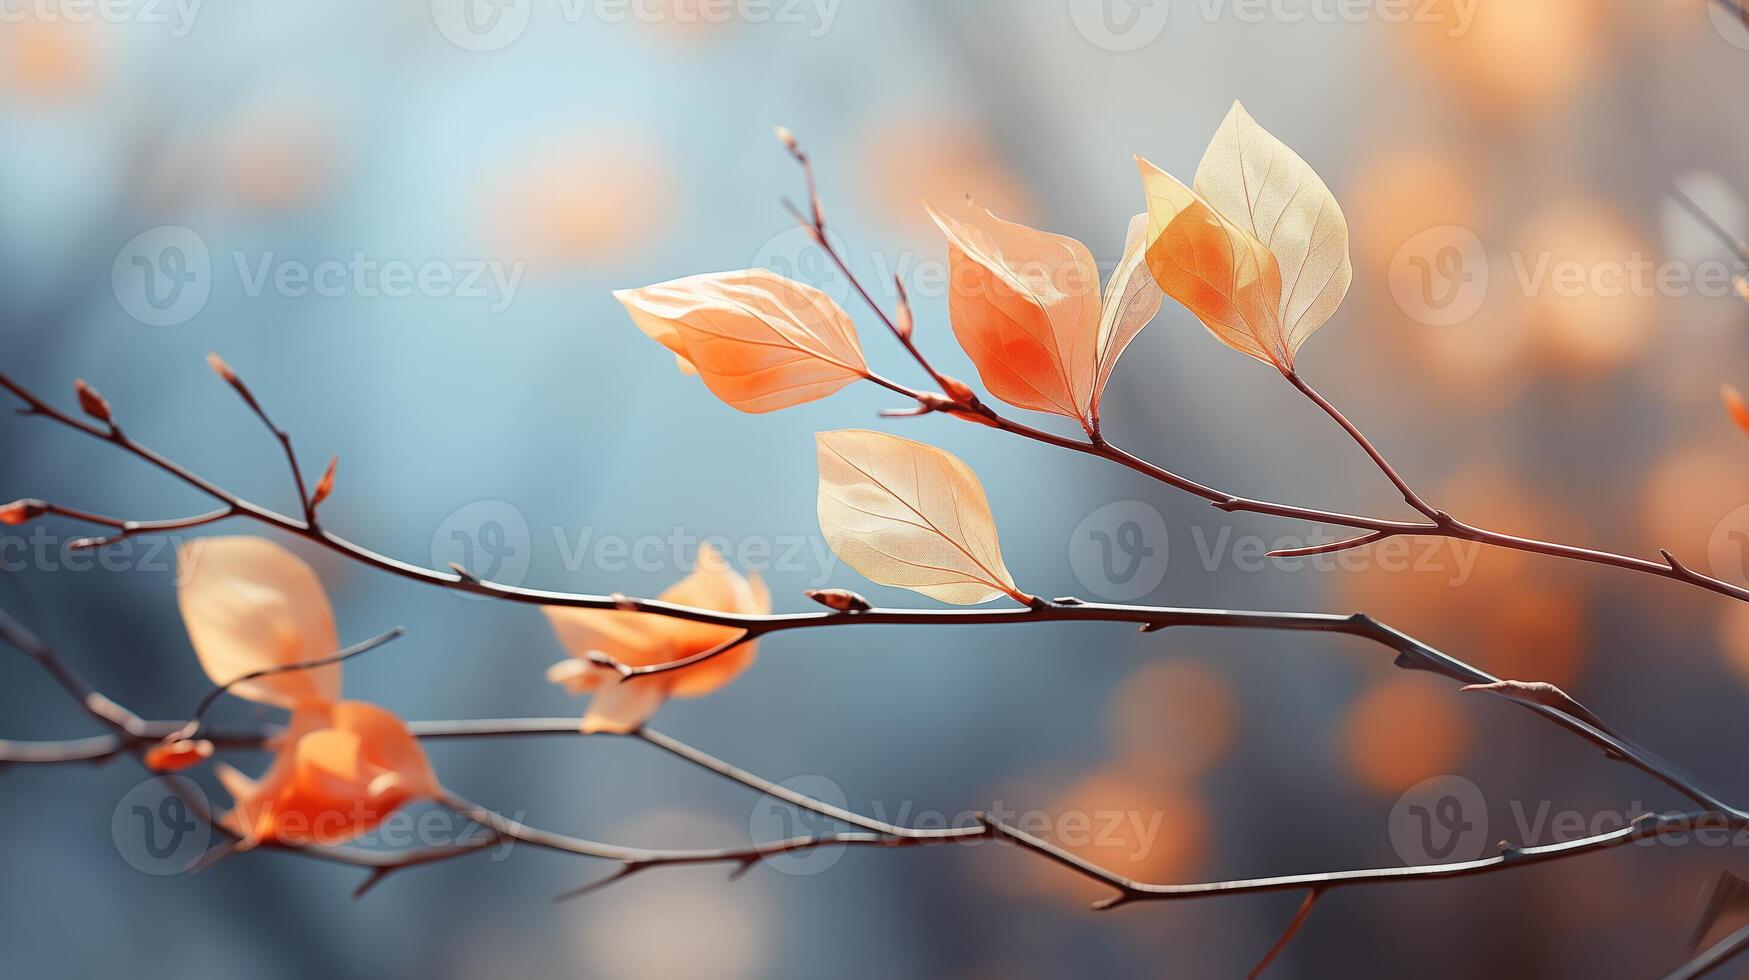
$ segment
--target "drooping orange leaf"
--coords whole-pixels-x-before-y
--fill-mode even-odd
[[[715,394],[733,407],[749,413],[767,412],[824,397],[868,374],[853,322],[834,300],[816,288],[764,270],[751,270],[693,276],[615,294],[641,330],[675,354],[682,372],[698,374]]]
[[[1732,419],[1738,427],[1749,432],[1749,405],[1746,405],[1742,395],[1735,386],[1724,383],[1721,387],[1721,396]]]
[[[979,480],[963,461],[940,449],[887,434],[864,430],[844,430],[817,435],[820,476],[818,506],[821,529],[834,553],[862,575],[880,584],[907,588],[946,602],[965,605],[983,603],[1004,594],[1025,603],[1032,598],[1019,590],[1003,562],[995,523]]]
[[[219,765],[215,774],[236,803],[220,822],[249,846],[265,841],[294,846],[340,844],[367,833],[405,804],[441,795],[440,785],[417,739],[399,717],[380,707],[359,700],[299,709],[276,744],[276,758],[262,778],[253,780],[229,766]]]
[[[247,535],[196,539],[178,549],[178,601],[187,631],[203,669],[214,683],[222,686],[256,671],[329,657],[339,649],[334,619],[325,591],[312,569],[288,550],[267,539]],[[331,664],[309,669],[287,671],[237,683],[230,692],[247,699],[288,708],[331,703],[339,698],[341,686],[340,664]]]
[[[1294,350],[1283,332],[1280,316],[1282,281],[1277,259],[1256,236],[1224,215],[1200,195],[1148,161],[1137,158],[1151,217],[1145,262],[1163,291],[1194,313],[1217,339],[1240,352],[1275,366],[1284,373],[1292,372]]]
[[[1100,306],[1098,269],[1090,252],[1082,242],[997,218],[987,210],[969,204],[951,215],[930,206],[930,215],[948,238],[950,266],[949,312],[954,333],[979,370],[983,382],[995,397],[1018,407],[1086,420],[1091,416],[1099,338]]]
[[[1346,220],[1333,194],[1308,164],[1290,148],[1258,125],[1240,103],[1235,102],[1207,148],[1192,183],[1199,197],[1262,243],[1275,258],[1281,281],[1280,315],[1281,339],[1289,367],[1303,342],[1334,313],[1347,293],[1352,277]]]
[[[692,665],[639,678],[626,679],[610,667],[591,662],[591,653],[601,653],[627,667],[644,667],[686,659],[737,637],[742,630],[629,611],[542,607],[558,639],[574,658],[552,666],[547,678],[574,694],[595,694],[581,727],[584,732],[630,732],[641,726],[669,696],[699,697],[723,687],[751,665],[757,654],[757,641],[744,643],[727,652]],[[771,612],[770,593],[757,575],[742,578],[709,544],[701,547],[694,572],[660,594],[663,601],[732,613],[763,614]]]

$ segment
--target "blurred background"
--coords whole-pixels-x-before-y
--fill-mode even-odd
[[[78,376],[102,390],[131,434],[251,499],[294,509],[277,448],[201,359],[216,349],[251,383],[314,470],[340,456],[328,526],[387,555],[552,589],[653,595],[687,573],[705,536],[770,583],[779,610],[808,609],[804,588],[854,587],[882,604],[928,605],[837,566],[815,525],[814,431],[867,425],[892,400],[869,385],[769,417],[733,412],[634,329],[610,291],[701,272],[763,266],[820,284],[858,317],[872,363],[910,381],[909,365],[778,205],[801,187],[770,127],[789,125],[818,161],[829,222],[862,278],[910,282],[921,345],[950,374],[976,378],[946,324],[942,244],[920,206],[970,193],[1002,215],[1081,238],[1109,265],[1141,200],[1132,154],[1186,177],[1234,98],[1319,170],[1349,216],[1355,277],[1346,305],[1302,354],[1301,367],[1436,504],[1483,525],[1644,555],[1664,549],[1738,582],[1749,532],[1749,447],[1718,404],[1720,382],[1749,383],[1749,344],[1731,249],[1668,196],[1679,184],[1732,233],[1749,234],[1749,111],[1739,97],[1749,29],[1702,0],[972,2],[968,0],[409,0],[244,4],[30,2],[0,6],[0,365],[66,405]],[[1499,840],[1548,843],[1686,801],[1515,707],[1394,669],[1382,651],[1348,638],[1063,626],[1022,630],[840,630],[781,634],[727,690],[665,707],[653,725],[737,764],[894,821],[940,824],[1003,808],[1092,858],[1150,881],[1194,881],[1477,857]],[[672,977],[1240,975],[1272,944],[1300,898],[1285,894],[1086,911],[1098,888],[1000,845],[815,855],[729,881],[721,869],[662,870],[560,906],[550,898],[606,869],[531,850],[403,872],[354,903],[360,871],[265,853],[179,876],[124,831],[144,772],[121,762],[0,774],[0,942],[16,975]],[[1015,577],[1031,592],[1119,601],[1370,613],[1488,671],[1556,684],[1729,799],[1749,801],[1749,607],[1648,577],[1436,544],[1287,566],[1260,557],[1335,531],[1225,514],[1117,468],[937,417],[877,423],[960,454],[984,479]],[[1681,963],[1705,883],[1749,863],[1739,848],[1647,846],[1464,881],[1331,893],[1275,968],[1278,976],[1641,976]],[[1353,445],[1268,369],[1226,350],[1170,303],[1122,361],[1104,416],[1112,441],[1197,479],[1250,496],[1390,516],[1406,509]],[[346,666],[348,692],[417,719],[581,713],[542,673],[564,655],[538,612],[445,594],[294,545],[326,581],[347,643],[402,624],[409,637]],[[65,549],[92,528],[52,520],[0,534],[0,600],[109,694],[148,717],[181,718],[206,688],[176,611],[170,541],[141,537],[98,558]],[[630,844],[705,847],[776,836],[770,803],[623,739],[435,744],[446,785],[539,826]],[[183,516],[207,503],[137,462],[38,420],[0,423],[1,499],[31,496],[135,519]],[[0,658],[0,737],[90,735],[93,725],[22,657]],[[1421,857],[1407,809],[1435,776],[1475,793],[1460,844]],[[227,702],[223,721],[273,721],[250,704]]]

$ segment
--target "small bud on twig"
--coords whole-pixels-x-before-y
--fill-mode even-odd
[[[228,383],[234,385],[239,384],[237,376],[232,368],[215,352],[209,352],[206,359],[209,366],[219,377]]]
[[[110,406],[104,397],[82,379],[78,379],[75,383],[76,394],[81,408],[87,415],[107,424],[113,424]]]
[[[780,125],[774,127],[773,132],[782,145],[792,154],[799,153],[799,144],[793,132],[787,127]]]
[[[864,597],[852,591],[841,589],[814,589],[804,592],[807,597],[823,605],[840,612],[851,613],[867,612],[873,605]]]
[[[977,400],[976,395],[967,384],[951,376],[941,375],[940,380],[945,392],[958,404],[962,406],[970,406],[976,404]]]
[[[329,464],[312,493],[309,506],[312,513],[332,494],[338,458],[336,454],[331,459]]]
[[[14,501],[0,507],[0,525],[17,526],[35,519],[48,512],[48,505],[42,500],[26,498]]]
[[[215,744],[208,740],[189,740],[183,739],[156,745],[146,752],[144,760],[148,768],[158,772],[177,772],[188,768],[212,756]]]
[[[895,331],[899,336],[901,340],[909,340],[913,333],[914,327],[914,318],[902,276],[895,273],[894,280],[898,298],[895,322]]]

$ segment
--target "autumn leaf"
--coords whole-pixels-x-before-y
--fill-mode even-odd
[[[1309,336],[1331,316],[1346,294],[1352,277],[1346,221],[1326,185],[1299,156],[1256,124],[1236,102],[1206,150],[1191,188],[1154,165],[1138,158],[1151,218],[1146,262],[1164,291],[1196,314],[1215,337],[1235,349],[1292,375],[1297,352]]]
[[[969,204],[955,216],[930,207],[929,213],[948,239],[950,271],[949,313],[954,333],[979,370],[985,385],[995,397],[1018,407],[1085,420],[1090,414],[1100,312],[1098,269],[1088,248],[1077,240],[1002,220],[984,209]]]
[[[595,662],[598,653],[626,667],[645,667],[682,660],[710,650],[741,635],[744,630],[631,611],[548,606],[542,609],[560,642],[573,658],[551,666],[546,677],[575,695],[595,695],[581,724],[582,732],[630,732],[641,726],[670,696],[699,697],[721,689],[751,665],[757,654],[757,641],[747,641],[722,654],[691,665],[639,678],[624,678],[611,667]],[[660,595],[662,601],[731,613],[762,614],[771,612],[770,594],[758,576],[741,577],[710,545],[702,545],[694,571]]]
[[[1128,227],[1123,255],[1107,283],[1098,332],[1097,349],[1097,370],[1090,408],[1091,427],[1097,431],[1100,404],[1118,359],[1128,345],[1159,311],[1165,295],[1146,266],[1146,251],[1149,238],[1150,215],[1143,213],[1133,217]]]
[[[332,610],[321,583],[310,567],[282,546],[266,539],[248,535],[196,539],[178,550],[178,603],[192,644],[202,666],[215,685],[226,685],[249,673],[332,656],[339,648]],[[338,663],[308,669],[285,671],[236,683],[229,692],[249,700],[293,709],[338,700],[342,681]]]
[[[1281,277],[1280,325],[1289,363],[1303,342],[1335,313],[1353,280],[1346,220],[1333,194],[1307,163],[1281,141],[1260,127],[1239,102],[1235,102],[1208,146],[1196,172],[1192,187],[1203,199],[1258,239],[1274,255]]]
[[[1138,158],[1150,215],[1150,243],[1145,254],[1148,267],[1163,291],[1195,314],[1216,338],[1238,351],[1290,372],[1293,357],[1283,338],[1279,314],[1281,282],[1277,259],[1255,235],[1231,221],[1194,191],[1148,161]]]
[[[943,450],[894,436],[866,430],[844,430],[817,435],[820,476],[818,503],[819,521],[829,545],[838,557],[875,583],[908,588],[944,602],[966,605],[981,603],[1005,595],[1027,604],[1033,599],[1018,589],[1002,560],[996,527],[980,482],[967,464]]]
[[[615,294],[644,333],[674,352],[682,372],[698,374],[714,394],[733,407],[749,413],[768,412],[824,397],[869,374],[852,321],[836,302],[816,288],[764,270],[752,270],[693,276]]]
[[[1746,405],[1740,392],[1735,386],[1724,383],[1721,387],[1721,396],[1730,416],[1737,426],[1745,431],[1749,431],[1749,405]]]

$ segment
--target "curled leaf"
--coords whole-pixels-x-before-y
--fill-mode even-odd
[[[834,300],[816,288],[764,270],[752,270],[693,276],[615,294],[642,331],[674,353],[682,372],[698,374],[715,395],[737,409],[752,413],[768,412],[824,397],[868,374],[853,322]]]
[[[1304,341],[1334,314],[1353,280],[1346,220],[1333,194],[1308,164],[1290,148],[1258,125],[1240,103],[1235,102],[1207,147],[1192,184],[1202,199],[1261,242],[1274,257],[1280,274],[1281,294],[1278,313],[1288,368]]]
[[[1599,718],[1561,689],[1546,682],[1528,682],[1513,680],[1504,680],[1492,683],[1469,685],[1462,688],[1463,692],[1488,692],[1516,701],[1548,707],[1569,715],[1605,733],[1611,733],[1611,729]]]
[[[311,495],[310,507],[312,511],[318,507],[331,495],[333,488],[338,459],[336,454],[331,459],[323,475],[318,482]]]
[[[1146,265],[1146,253],[1149,237],[1150,216],[1145,213],[1133,216],[1128,227],[1123,255],[1107,283],[1097,337],[1097,370],[1090,407],[1091,420],[1097,425],[1099,406],[1118,359],[1128,345],[1157,314],[1163,302],[1164,294]]]
[[[1004,594],[1024,603],[1032,599],[1017,588],[1001,557],[996,526],[980,482],[970,468],[956,457],[940,449],[887,434],[864,430],[844,430],[817,435],[820,476],[818,506],[821,528],[834,553],[862,575],[879,584],[904,587],[946,602],[965,605],[983,603]]]
[[[323,587],[310,567],[282,546],[263,538],[248,536],[197,538],[178,550],[178,602],[191,642],[202,666],[214,684],[223,686],[256,671],[329,657],[339,649],[333,614]],[[306,669],[285,671],[236,683],[229,692],[247,699],[288,708],[327,704],[339,698],[342,681],[339,663]]]
[[[1280,319],[1281,275],[1275,256],[1256,236],[1230,219],[1193,190],[1148,161],[1137,158],[1151,217],[1145,261],[1161,289],[1196,315],[1216,338],[1239,352],[1275,366],[1285,374],[1292,371],[1294,350],[1284,335]]]

